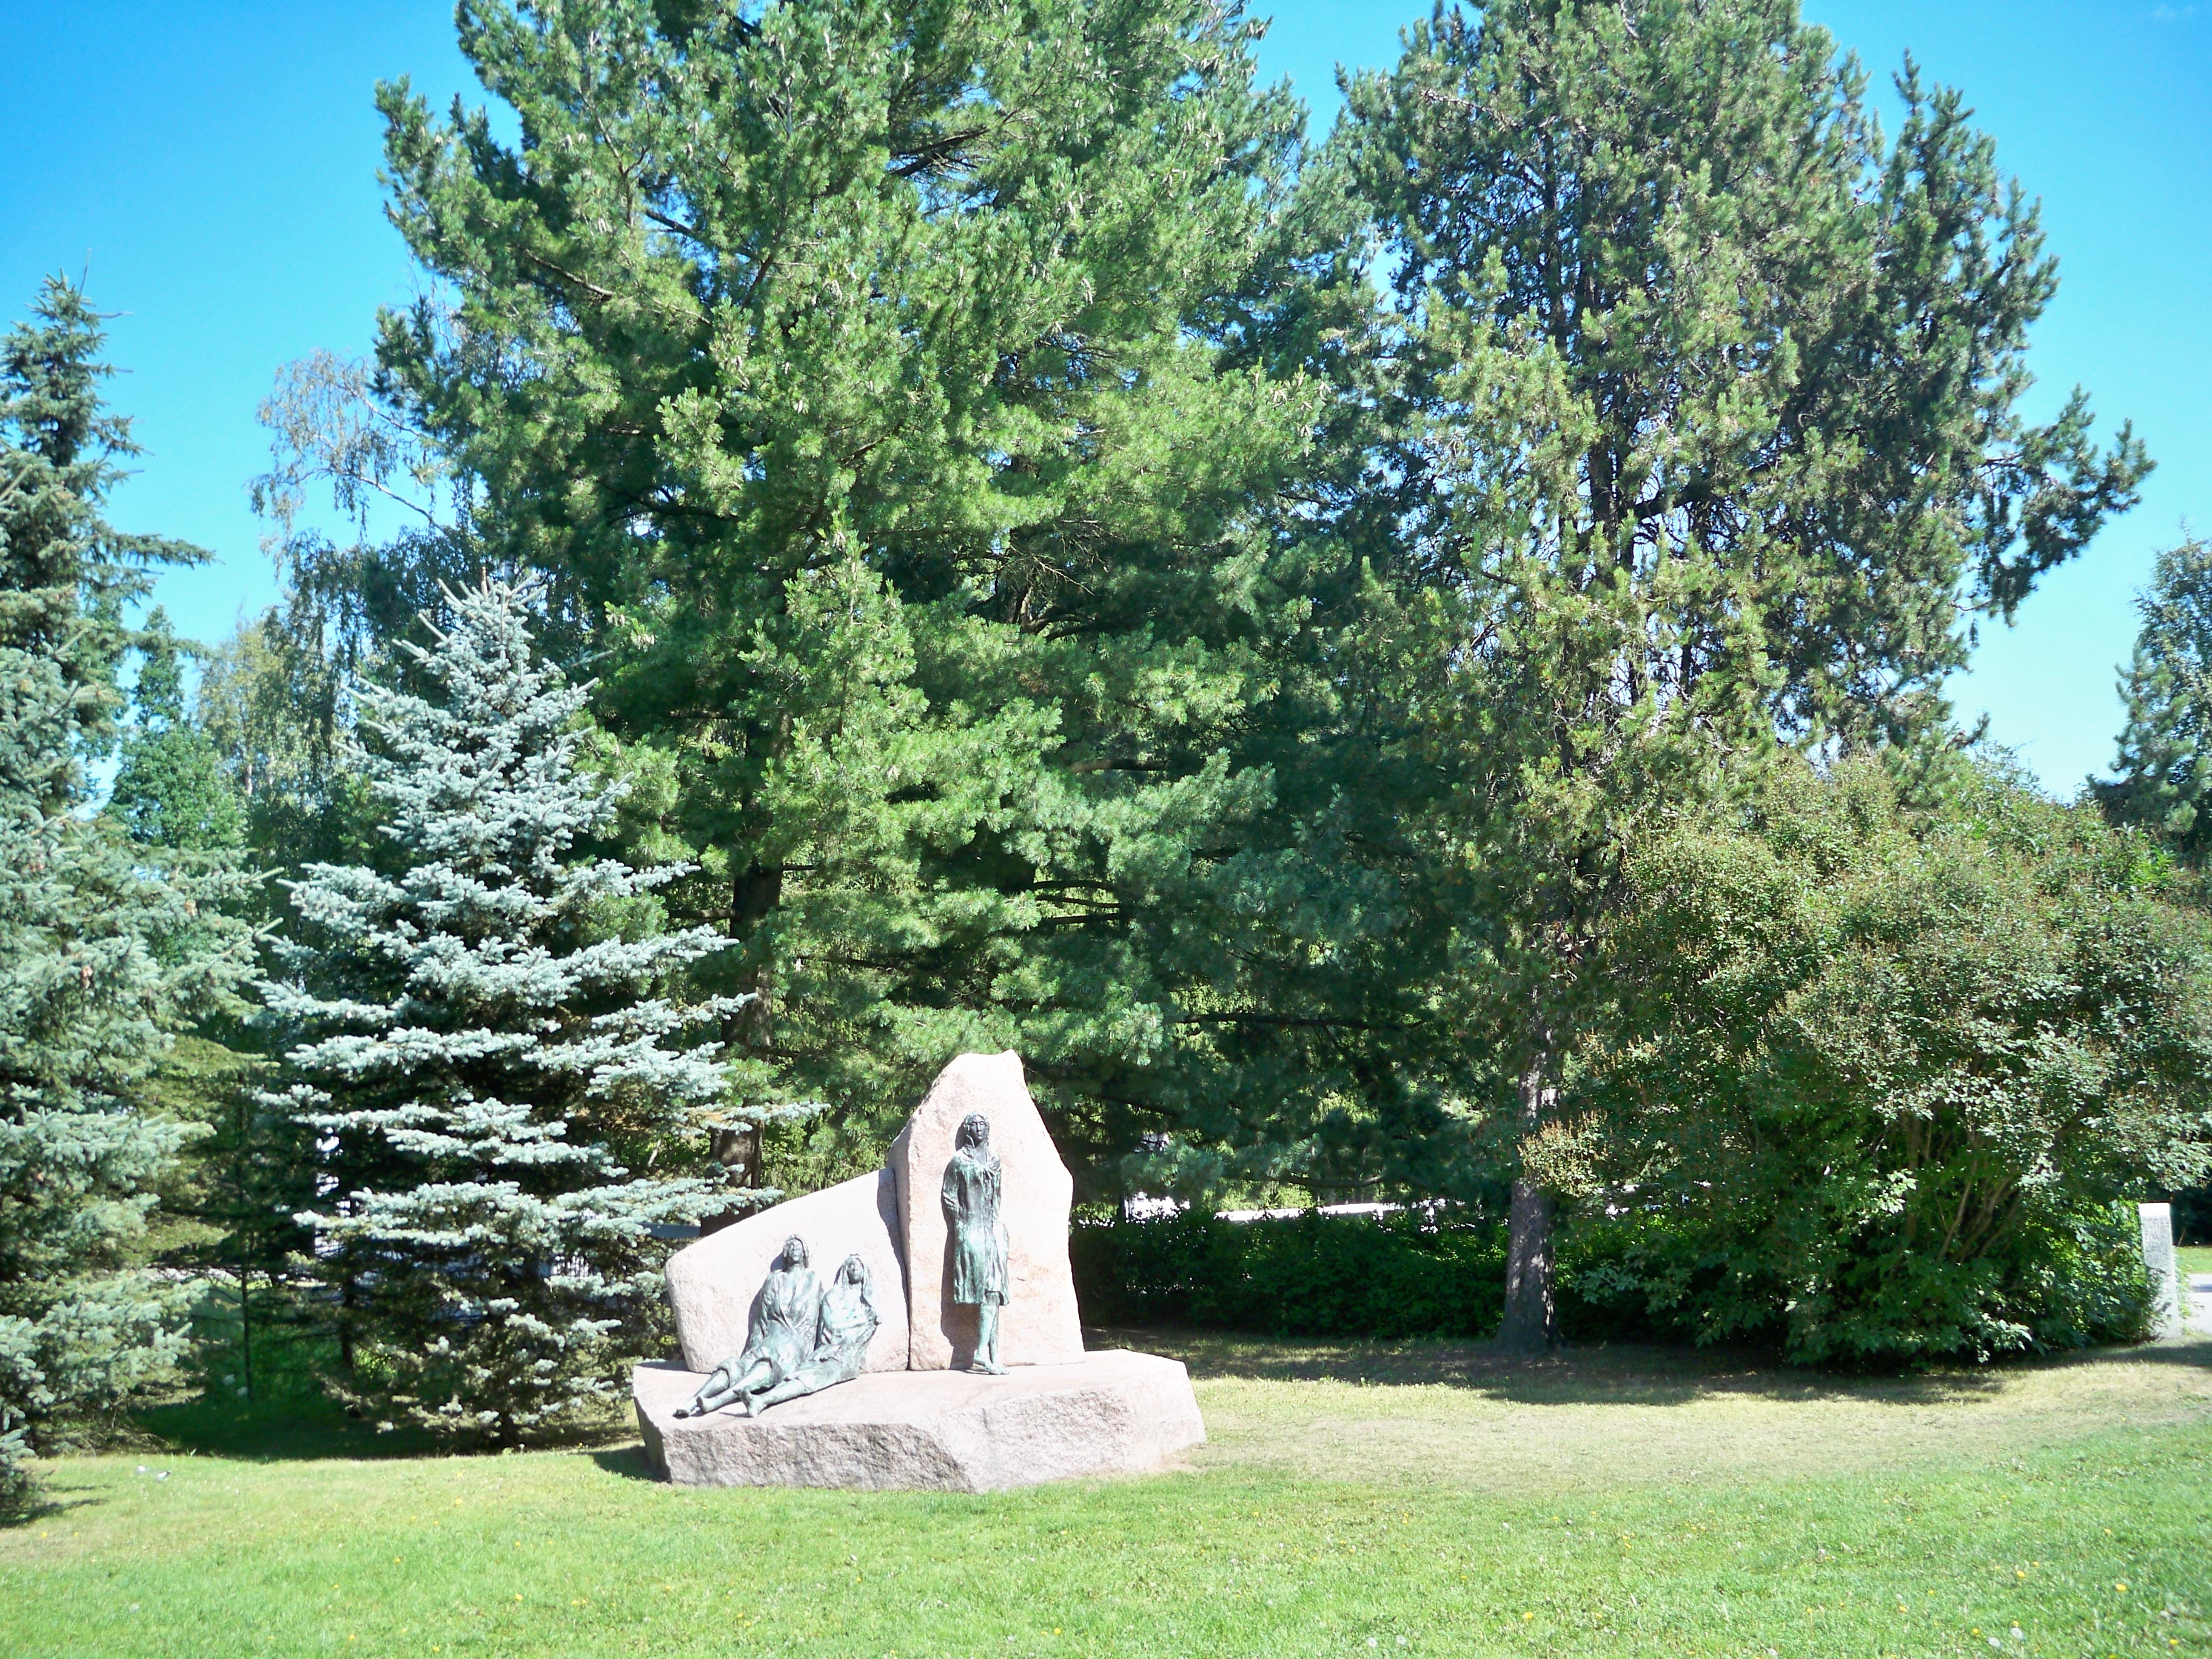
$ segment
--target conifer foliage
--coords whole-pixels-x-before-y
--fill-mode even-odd
[[[1468,871],[1437,1054],[1447,1078],[1458,1062],[1515,1177],[1505,1338],[1522,1346],[1553,1340],[1551,1151],[1571,1131],[1592,1007],[1607,995],[1595,944],[1627,902],[1622,860],[1642,825],[1741,789],[1773,744],[1905,752],[1943,738],[1945,677],[1965,663],[1974,613],[2009,618],[2042,574],[2076,556],[2107,519],[2133,504],[2150,459],[2125,424],[2100,448],[2080,390],[2044,425],[2025,418],[2028,333],[2057,284],[2033,204],[2004,177],[1957,93],[1926,85],[1909,62],[1895,84],[1905,119],[1887,139],[1867,106],[1863,75],[1789,0],[1502,0],[1417,26],[1396,70],[1352,82],[1339,144],[1364,191],[1396,289],[1409,302],[1396,439],[1385,448],[1404,515],[1392,585],[1427,594],[1431,637],[1407,629],[1401,695],[1449,794],[1428,826],[1437,869]]]
[[[2212,543],[2192,539],[2160,555],[2150,587],[2138,599],[2142,622],[2133,657],[2119,684],[2127,714],[2111,781],[2093,781],[2094,792],[2111,818],[2160,833],[2191,863],[2201,864],[2212,843],[2212,767],[2206,764],[2208,743],[2212,743]]]
[[[24,1491],[22,1458],[167,1371],[182,1350],[180,1292],[144,1267],[149,1188],[191,1131],[150,1109],[144,1084],[179,1026],[225,1001],[252,969],[250,931],[222,915],[243,883],[220,866],[167,870],[105,824],[77,815],[88,795],[82,759],[112,732],[116,666],[132,641],[120,618],[156,564],[199,556],[188,546],[112,532],[100,508],[133,447],[127,422],[101,409],[100,319],[76,289],[56,278],[45,287],[33,320],[0,344],[0,1504]]]
[[[384,315],[377,357],[390,416],[469,484],[469,532],[495,558],[546,576],[550,611],[605,663],[596,709],[625,744],[661,754],[676,786],[665,822],[700,866],[669,898],[678,915],[718,921],[738,944],[715,966],[727,988],[759,994],[731,1034],[734,1085],[750,1101],[830,1100],[855,1158],[874,1154],[887,1103],[912,1099],[952,1053],[1018,1045],[1051,1097],[1158,1127],[1164,1103],[1207,1086],[1178,1073],[1185,999],[1212,1018],[1239,982],[1231,931],[1194,925],[1248,899],[1241,851],[1268,808],[1269,772],[1245,757],[1247,728],[1273,694],[1268,645],[1298,630],[1302,595],[1277,583],[1256,501],[1299,461],[1314,398],[1255,365],[1249,307],[1297,147],[1297,106],[1255,82],[1255,22],[1211,2],[783,0],[757,7],[616,0],[470,4],[459,40],[486,87],[521,117],[511,144],[483,112],[441,117],[403,82],[381,88],[394,222],[451,303]],[[304,584],[331,561],[295,549]]]
[[[222,769],[222,757],[200,726],[187,717],[183,667],[187,647],[173,635],[164,610],[157,607],[148,618],[139,647],[140,668],[131,696],[134,719],[121,746],[120,763],[106,808],[134,842],[188,851],[235,849],[245,842],[244,805]]]
[[[654,890],[685,872],[586,855],[586,844],[609,831],[623,790],[579,770],[586,693],[534,659],[526,617],[539,589],[489,580],[447,596],[451,616],[431,650],[410,647],[420,696],[388,686],[363,687],[362,769],[382,811],[392,856],[382,867],[313,864],[292,890],[302,941],[289,949],[293,977],[264,987],[271,1010],[299,1029],[289,1105],[318,1139],[317,1263],[336,1296],[352,1371],[341,1390],[386,1419],[507,1444],[549,1431],[611,1394],[659,1296],[653,1228],[726,1207],[729,1194],[702,1180],[635,1171],[682,1135],[702,1142],[726,1085],[716,1042],[684,1047],[688,1030],[739,1012],[742,997],[679,1003],[670,983],[726,942],[713,928],[661,932]]]

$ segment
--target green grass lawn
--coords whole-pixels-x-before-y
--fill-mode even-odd
[[[2212,1273],[2212,1246],[2192,1246],[2179,1248],[2177,1254],[2182,1271],[2185,1273]]]
[[[1865,1382],[1806,1376],[1721,1357],[1598,1349],[1520,1364],[1460,1345],[1298,1346],[1148,1334],[1140,1340],[1190,1360],[1211,1435],[1187,1468],[1149,1480],[1084,1483],[990,1497],[671,1489],[647,1480],[635,1445],[491,1458],[380,1457],[331,1428],[299,1437],[204,1407],[160,1418],[174,1451],[61,1461],[49,1468],[50,1510],[0,1536],[0,1651],[11,1655],[829,1656],[1562,1654],[1774,1656],[2212,1654],[2212,1340],[1986,1372]]]

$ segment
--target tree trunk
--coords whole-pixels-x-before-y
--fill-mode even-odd
[[[731,935],[744,949],[751,946],[753,934],[780,904],[784,872],[782,866],[754,864],[736,877],[732,888]],[[732,1034],[733,1039],[761,1050],[773,1046],[773,1012],[768,992],[770,978],[769,963],[763,953],[758,954],[748,969],[743,988],[757,992],[760,998],[738,1017],[739,1030]]]
[[[257,1400],[253,1366],[250,1297],[250,1268],[242,1260],[238,1271],[240,1310],[241,1327],[241,1361],[246,1380],[246,1394],[250,1404]]]
[[[712,1154],[730,1186],[746,1189],[758,1185],[758,1165],[760,1156],[760,1131],[756,1125],[743,1125],[719,1129],[713,1131]]]
[[[1555,1203],[1551,1194],[1518,1179],[1512,1184],[1506,1266],[1505,1310],[1498,1337],[1499,1345],[1511,1352],[1533,1353],[1547,1351],[1557,1340],[1553,1237]]]
[[[774,1042],[774,1012],[770,997],[771,976],[768,963],[762,958],[747,969],[740,988],[755,994],[756,1000],[725,1023],[723,1039],[729,1048],[771,1049]],[[731,933],[742,943],[749,943],[751,934],[780,902],[783,869],[754,864],[736,878],[732,889]],[[759,1126],[742,1124],[712,1131],[710,1152],[732,1190],[745,1191],[759,1187],[763,1146]],[[701,1220],[702,1237],[733,1223],[749,1212],[740,1205]]]
[[[342,1367],[349,1379],[356,1372],[356,1358],[354,1347],[353,1314],[355,1284],[354,1276],[348,1273],[341,1281],[340,1304],[337,1332]]]
[[[1553,1195],[1523,1179],[1516,1179],[1511,1188],[1506,1266],[1504,1313],[1498,1336],[1499,1345],[1510,1352],[1542,1352],[1555,1344],[1558,1337],[1554,1285],[1553,1230],[1556,1206]],[[1550,1081],[1551,1043],[1540,1042],[1520,1084],[1520,1127],[1524,1137],[1540,1127],[1557,1093]]]

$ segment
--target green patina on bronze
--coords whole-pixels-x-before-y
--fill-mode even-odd
[[[848,1255],[826,1291],[811,1269],[805,1242],[794,1236],[787,1240],[779,1264],[764,1282],[744,1352],[717,1366],[677,1417],[699,1417],[736,1404],[750,1417],[771,1406],[848,1381],[859,1374],[878,1323],[869,1271],[859,1255]]]
[[[970,1370],[995,1375],[1002,1372],[998,1355],[999,1310],[1008,1299],[1008,1242],[1000,1217],[1001,1162],[989,1146],[989,1121],[978,1112],[963,1121],[943,1180],[942,1200],[951,1236],[952,1299],[957,1305],[973,1305],[978,1310],[978,1337]]]

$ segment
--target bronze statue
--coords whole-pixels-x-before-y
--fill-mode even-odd
[[[811,1358],[823,1297],[818,1277],[811,1270],[806,1246],[799,1237],[787,1238],[778,1267],[767,1276],[744,1352],[716,1366],[687,1406],[675,1412],[678,1418],[703,1415],[743,1401],[750,1415],[758,1409],[750,1403],[753,1396],[777,1387]]]
[[[1008,1300],[1008,1240],[1000,1216],[1001,1162],[989,1146],[989,1121],[978,1112],[967,1117],[957,1130],[955,1149],[943,1177],[942,1200],[951,1239],[952,1302],[977,1308],[979,1335],[969,1370],[995,1375],[1003,1373],[998,1353],[1000,1310]]]
[[[848,1255],[822,1300],[811,1358],[775,1386],[746,1398],[744,1407],[748,1416],[784,1401],[805,1395],[854,1378],[863,1368],[867,1349],[880,1322],[873,1304],[871,1276],[860,1255]]]

